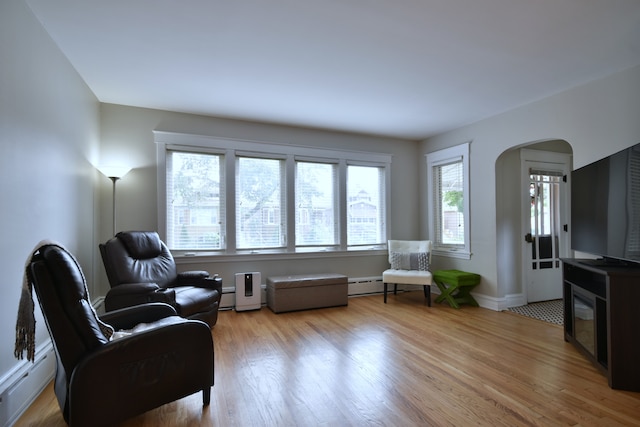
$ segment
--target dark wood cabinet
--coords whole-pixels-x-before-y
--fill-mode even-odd
[[[607,377],[610,388],[640,392],[640,266],[628,265],[610,265],[599,260],[563,259],[564,331],[565,340],[572,343],[589,358]]]

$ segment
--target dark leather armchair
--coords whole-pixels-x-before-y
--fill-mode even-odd
[[[111,287],[105,298],[105,309],[109,311],[125,307],[152,302],[164,302],[174,307],[181,317],[205,321],[211,328],[216,323],[222,290],[222,283],[219,277],[212,277],[205,271],[177,272],[175,261],[167,247],[156,232],[150,231],[119,232],[114,238],[99,246],[108,279]]]
[[[204,404],[208,406],[214,378],[213,355],[213,343],[210,329],[204,322],[185,319],[178,316],[173,308],[166,304],[148,304],[115,311],[99,318],[117,330],[133,328],[137,324],[144,323],[144,330],[115,340],[110,340],[100,327],[100,322],[90,305],[83,274],[75,259],[64,249],[55,245],[40,246],[33,256],[28,268],[55,350],[57,363],[54,390],[65,420],[71,426],[101,426],[114,424],[162,405],[202,390]]]

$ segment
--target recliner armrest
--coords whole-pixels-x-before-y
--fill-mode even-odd
[[[184,272],[182,273],[178,273],[178,278],[176,282],[176,286],[187,286],[187,285],[211,289],[218,290],[219,293],[222,294],[222,279],[218,276],[210,277],[208,272]],[[194,273],[206,273],[206,276],[199,275]]]
[[[125,283],[112,288],[107,292],[116,295],[125,295],[146,294],[151,292],[155,292],[161,289],[156,283]]]
[[[188,280],[197,280],[206,278],[210,277],[210,275],[208,271],[202,271],[198,270],[200,271],[191,271],[179,272],[178,275],[178,281]]]
[[[111,311],[99,316],[102,321],[110,325],[116,330],[133,328],[136,324],[154,322],[163,318],[177,315],[176,310],[171,306],[164,303],[151,303],[127,307]]]
[[[175,307],[176,302],[175,297],[175,290],[170,288],[166,289],[160,288],[156,283],[129,283],[116,286],[108,291],[105,298],[105,305],[106,311],[111,311],[122,308],[136,305],[157,302],[165,303]]]

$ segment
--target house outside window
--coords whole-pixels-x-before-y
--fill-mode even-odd
[[[429,235],[433,245],[433,252],[439,255],[466,259],[470,258],[469,207],[469,142],[456,146],[427,154],[428,191]]]
[[[385,168],[351,165],[348,168],[348,187],[347,191],[348,211],[348,241],[350,245],[370,244],[371,242],[384,243],[385,235],[385,190]]]

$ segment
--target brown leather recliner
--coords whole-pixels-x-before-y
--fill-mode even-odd
[[[90,305],[83,274],[75,259],[64,249],[55,245],[43,245],[33,255],[28,268],[55,350],[57,363],[54,390],[65,420],[71,426],[105,426],[120,422],[128,418],[202,390],[204,404],[208,406],[214,378],[213,355],[213,343],[210,328],[203,322],[180,318],[170,305],[157,303],[137,306],[111,312],[99,318],[117,330],[131,328],[145,322],[144,330],[116,340],[109,340],[100,327],[100,323]]]
[[[113,238],[99,246],[108,279],[111,287],[105,298],[105,309],[109,311],[134,305],[152,302],[164,302],[174,307],[180,316],[192,319],[203,320],[212,328],[217,320],[219,304],[222,292],[222,280],[218,277],[212,277],[205,271],[177,272],[176,265],[171,253],[155,231],[128,231],[119,233]]]

